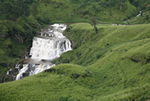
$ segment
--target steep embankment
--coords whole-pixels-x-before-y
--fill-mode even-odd
[[[93,28],[90,24],[84,23],[77,23],[69,26],[65,32],[65,35],[72,41],[74,50],[69,52],[64,53],[60,58],[55,61],[57,63],[70,63],[68,64],[61,64],[54,67],[46,72],[41,73],[30,77],[26,77],[21,80],[2,84],[0,84],[0,99],[7,100],[15,101],[24,100],[24,101],[31,100],[42,101],[40,100],[65,101],[78,101],[76,100],[85,101],[89,101],[87,100],[96,101],[102,101],[131,100],[135,100],[139,101],[147,99],[150,94],[149,92],[150,86],[149,78],[150,72],[149,65],[150,59],[150,46],[150,34],[149,24],[145,25],[122,26],[102,25],[97,25],[98,30],[98,34],[95,34]],[[74,65],[78,63],[80,65]]]

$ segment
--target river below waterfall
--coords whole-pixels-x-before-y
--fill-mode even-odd
[[[53,25],[49,25],[48,28],[42,29],[41,30],[40,34],[33,38],[32,46],[30,50],[29,56],[26,56],[25,59],[22,70],[21,68],[20,70],[19,64],[18,66],[17,64],[15,68],[19,70],[19,72],[15,77],[14,75],[15,80],[18,80],[24,77],[25,76],[29,76],[37,74],[41,72],[54,66],[56,65],[50,62],[50,61],[59,57],[62,53],[73,49],[71,47],[71,42],[62,34],[64,30],[65,30],[67,26],[64,24],[55,24]]]

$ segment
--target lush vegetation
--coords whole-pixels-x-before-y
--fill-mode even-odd
[[[35,101],[45,100],[49,99],[57,101],[86,101],[90,100],[95,101],[102,101],[131,100],[144,101],[142,100],[148,99],[150,93],[149,92],[149,78],[150,73],[149,70],[149,59],[150,61],[149,52],[150,48],[149,47],[150,43],[149,34],[150,30],[148,29],[150,26],[149,24],[143,25],[122,26],[102,25],[97,25],[98,33],[96,34],[93,27],[89,24],[85,23],[77,23],[69,26],[65,32],[65,35],[72,40],[74,50],[69,52],[64,53],[60,58],[56,60],[56,63],[70,63],[68,64],[60,64],[50,69],[50,70],[31,77],[26,77],[21,80],[2,84],[0,86],[1,93],[0,94],[0,98],[6,100],[18,101],[21,100],[37,100]]]
[[[32,38],[38,32],[41,27],[45,27],[45,24],[58,23],[68,23],[68,27],[64,33],[71,41],[72,43],[73,50],[65,53],[59,58],[53,61],[58,65],[45,72],[30,77],[26,77],[21,80],[0,84],[0,100],[5,101],[26,101],[30,100],[39,101],[43,100],[45,101],[49,100],[56,101],[113,101],[122,100],[126,101],[131,100],[142,101],[149,99],[150,91],[149,73],[150,59],[149,47],[150,43],[150,34],[149,24],[122,26],[115,26],[110,24],[115,23],[127,24],[150,23],[150,9],[149,7],[150,1],[146,0],[0,0],[0,51],[0,78],[2,82],[5,74],[8,69],[13,68],[12,72],[15,72],[15,64],[22,63],[25,55],[28,54],[28,49],[31,45]],[[141,9],[142,13],[141,16],[137,17],[136,16]],[[9,77],[5,80],[10,82],[13,78]],[[90,22],[88,23],[81,23],[69,24],[76,22]],[[124,21],[128,19],[131,19],[125,23]],[[97,24],[99,23],[108,23],[106,24]]]
[[[50,18],[52,22],[65,22],[63,23],[70,22],[87,22],[89,21],[89,17],[96,17],[97,21],[100,23],[122,23],[122,21],[127,19],[133,16],[136,16],[138,13],[136,9],[133,5],[131,5],[129,1],[125,1],[125,0],[121,2],[117,2],[117,0],[90,0],[67,0],[63,1],[55,0],[43,1],[41,0],[40,3],[42,2],[42,4],[40,4],[41,11],[41,15],[48,14],[49,14]],[[48,13],[49,12],[51,13]]]
[[[15,64],[22,63],[23,61],[24,56],[28,54],[28,49],[31,45],[31,44],[33,37],[39,30],[42,25],[38,23],[38,22],[35,17],[38,13],[38,7],[34,0],[1,0],[0,3],[0,44],[1,44],[0,47],[0,82],[3,82],[4,76],[6,79],[5,75],[7,70],[8,70],[15,67]],[[7,81],[14,80],[10,77],[9,77],[5,80]],[[13,70],[12,72],[14,72],[14,69]]]
[[[142,11],[141,16],[137,17],[134,17],[130,19],[129,23],[135,24],[139,24],[140,22],[140,24],[145,23],[149,23],[150,21],[150,1],[146,0],[129,0],[131,3],[132,4],[136,7],[138,11]]]
[[[39,12],[38,19],[44,19],[42,18],[44,17],[46,20],[49,16],[51,23],[56,23],[54,22],[61,23],[88,22],[90,17],[94,17],[97,19],[97,23],[118,23],[125,24],[127,23],[122,21],[127,21],[125,20],[130,19],[129,24],[145,23],[149,23],[150,22],[149,17],[150,17],[149,8],[150,1],[146,0],[67,0],[63,1],[57,0],[38,0]],[[137,11],[142,11],[142,16],[138,17],[135,16],[140,12]],[[44,15],[43,17],[42,17],[40,16]]]

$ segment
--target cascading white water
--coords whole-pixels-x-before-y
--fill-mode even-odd
[[[58,57],[64,52],[70,50],[71,50],[70,40],[69,42],[68,39],[47,39],[39,38],[35,37],[33,41],[33,47],[31,49],[30,54],[32,57],[30,58],[35,59],[46,59],[51,60]]]
[[[6,75],[9,75],[12,70],[13,69],[11,69],[7,71]]]
[[[30,52],[31,59],[28,59],[28,64],[24,64],[22,69],[20,70],[19,71],[18,75],[16,76],[16,80],[23,78],[23,74],[25,73],[30,76],[33,75],[37,74],[41,72],[54,66],[56,65],[49,62],[46,62],[46,61],[55,59],[56,58],[60,57],[60,55],[64,52],[71,50],[72,50],[70,41],[61,33],[66,29],[67,26],[63,24],[53,24],[55,25],[51,25],[52,29],[41,29],[42,32],[41,33],[39,37],[34,37],[32,45]],[[18,65],[16,65],[17,67],[15,68],[18,68]]]
[[[141,15],[142,11],[139,11],[139,13],[136,17],[142,16]]]

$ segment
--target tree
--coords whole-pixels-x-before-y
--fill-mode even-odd
[[[26,4],[24,4],[24,14],[23,15],[27,17],[30,15],[30,9],[28,5]]]
[[[122,9],[123,4],[122,0],[120,0],[120,12]]]
[[[31,43],[34,36],[34,35],[31,30],[28,29],[28,31],[27,29],[23,35],[24,41],[26,43]]]
[[[0,35],[2,36],[3,34],[3,36],[7,35],[7,31],[8,31],[7,27],[3,25],[5,24],[1,23],[0,24]]]
[[[19,18],[21,15],[22,17],[22,12],[20,8],[17,6],[12,6],[11,13],[11,17],[12,19]]]
[[[96,33],[97,35],[98,31],[98,30],[96,26],[96,18],[94,17],[90,17],[89,19],[89,23],[93,26]]]
[[[112,0],[109,0],[109,12],[111,17],[112,15],[112,10],[111,12],[112,4]]]
[[[17,0],[14,2],[14,5],[18,6],[21,10],[22,11],[22,15],[26,16],[27,18],[30,14],[30,10],[29,6],[25,3],[23,2],[25,1]]]
[[[129,18],[133,16],[136,16],[138,12],[136,8],[136,7],[131,4],[129,3],[131,2],[126,2],[127,7],[125,13],[127,18]]]
[[[2,7],[3,9],[3,13],[7,14],[6,15],[6,19],[9,19],[11,14],[12,5],[9,3],[4,3]]]
[[[4,0],[0,0],[0,2],[2,2],[3,4]]]
[[[71,0],[71,3],[74,4],[80,3],[80,1],[78,0]]]
[[[34,0],[24,0],[25,3],[30,4],[34,3],[36,1]]]
[[[36,3],[32,4],[31,11],[33,16],[36,18],[36,16],[38,13],[38,8],[36,4],[34,4]]]

